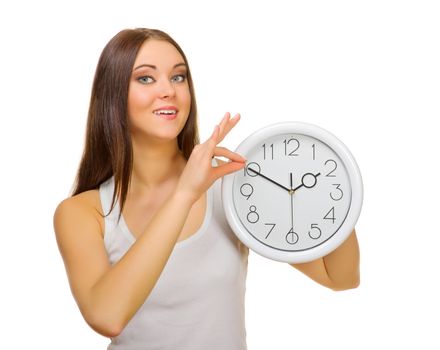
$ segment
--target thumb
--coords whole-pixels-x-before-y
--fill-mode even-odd
[[[246,162],[239,162],[231,161],[229,162],[221,165],[214,168],[213,171],[214,178],[217,179],[226,175],[233,173],[242,169],[246,166]]]

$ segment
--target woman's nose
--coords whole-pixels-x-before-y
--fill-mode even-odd
[[[164,78],[160,80],[158,86],[159,91],[158,92],[160,97],[162,98],[173,97],[175,94],[175,90],[174,85],[166,78]]]

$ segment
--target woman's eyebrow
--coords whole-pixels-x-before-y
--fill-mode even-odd
[[[148,67],[153,69],[157,69],[158,68],[154,65],[148,64],[142,64],[138,66],[133,70],[136,70],[144,67]],[[179,63],[175,65],[174,65],[173,69],[178,67],[181,66],[185,66],[186,68],[186,64],[184,63]]]

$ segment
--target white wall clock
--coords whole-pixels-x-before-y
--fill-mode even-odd
[[[308,262],[326,255],[338,247],[351,233],[360,214],[363,197],[363,186],[360,171],[354,157],[348,149],[336,136],[316,125],[299,122],[281,122],[264,127],[246,138],[235,151],[247,159],[246,166],[241,170],[223,177],[222,184],[222,196],[225,213],[232,230],[243,243],[258,254],[277,261],[293,263]]]

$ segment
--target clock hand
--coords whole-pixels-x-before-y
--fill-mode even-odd
[[[293,229],[293,199],[293,195],[291,195],[295,192],[291,191],[290,194],[290,206],[291,210],[290,211],[291,215],[291,219],[292,231]],[[290,173],[290,187],[292,190],[293,184],[292,173]]]
[[[311,173],[305,173],[302,177],[301,181],[302,183],[298,186],[296,188],[292,189],[293,193],[298,189],[302,187],[311,188],[315,186],[317,182],[316,178],[320,175],[322,174],[320,173],[319,173],[315,175]],[[314,181],[313,185],[306,185],[304,181],[304,178],[307,176],[312,176],[314,177]]]
[[[291,191],[291,189],[289,189],[271,179],[251,168],[247,168],[247,169],[264,178],[278,186],[282,188],[290,193]]]

